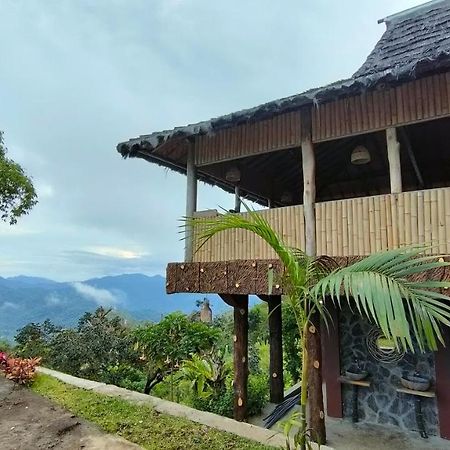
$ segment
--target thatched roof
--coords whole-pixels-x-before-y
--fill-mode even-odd
[[[117,149],[124,157],[141,156],[138,150],[144,146],[148,155],[152,150],[170,139],[214,132],[219,129],[250,121],[254,121],[284,112],[298,109],[303,105],[322,102],[331,99],[364,91],[382,82],[398,82],[412,79],[430,72],[450,68],[450,0],[435,0],[430,2],[384,19],[387,29],[360,69],[350,78],[284,98],[198,123],[140,136],[118,144]]]

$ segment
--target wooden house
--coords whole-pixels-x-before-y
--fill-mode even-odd
[[[432,253],[449,254],[450,248],[450,0],[436,0],[383,19],[386,31],[364,63],[351,78],[248,109],[199,123],[142,136],[119,144],[117,148],[123,157],[137,157],[187,175],[186,216],[215,216],[217,211],[196,211],[196,193],[198,179],[236,195],[236,211],[241,197],[261,205],[261,212],[289,244],[313,253],[333,256],[342,264],[377,251],[413,244],[432,244]],[[405,428],[421,428],[414,415],[418,408],[429,432],[450,439],[450,347],[422,355],[402,355],[394,362],[379,361],[371,357],[366,340],[372,329],[349,311],[334,311],[336,326],[322,336],[322,364],[327,396],[327,414],[335,418],[354,414],[352,397],[357,391],[359,408],[358,419],[371,423],[389,423]],[[196,251],[196,230],[188,230],[185,261],[169,264],[167,271],[167,292],[219,293],[235,309],[235,418],[245,419],[247,363],[247,327],[248,295],[259,295],[276,311],[284,288],[277,284],[268,296],[267,272],[283,270],[272,251],[256,237],[243,231],[223,232]],[[270,384],[272,401],[281,401],[283,394],[281,316],[276,313],[270,316],[271,354]],[[418,368],[432,376],[434,389],[424,398],[397,389],[402,370]],[[341,383],[340,374],[355,356],[369,362],[373,385],[356,389]],[[442,279],[450,275],[445,270],[435,275]]]

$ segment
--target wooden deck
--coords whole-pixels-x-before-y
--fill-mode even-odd
[[[318,254],[326,254],[332,256],[360,256],[390,248],[396,248],[407,245],[416,244],[432,245],[434,254],[450,254],[450,188],[438,188],[434,189],[326,202],[316,204],[316,233]],[[250,233],[243,230],[230,230],[217,235],[194,253],[193,262],[212,262],[257,259],[275,259],[275,254],[261,239]],[[259,212],[266,218],[290,246],[305,249],[305,240],[303,206],[296,206],[263,210]],[[194,241],[194,250],[198,247]]]

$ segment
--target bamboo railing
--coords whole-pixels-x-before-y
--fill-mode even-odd
[[[431,253],[450,254],[450,188],[434,189],[326,202],[316,204],[316,231],[317,253],[333,256],[360,256],[390,248],[396,248],[413,244],[428,244],[433,246]],[[194,261],[201,262],[254,259],[273,259],[276,255],[260,238],[245,230],[229,230],[218,234],[199,249],[194,255]],[[259,211],[289,245],[305,250],[305,237],[303,211],[303,205]],[[195,234],[195,239],[201,231],[200,225]],[[199,247],[195,240],[194,249]]]

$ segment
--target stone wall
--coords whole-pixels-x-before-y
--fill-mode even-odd
[[[369,353],[366,342],[366,338],[373,326],[366,320],[351,312],[348,307],[340,312],[340,335],[341,369],[342,373],[351,366],[356,358],[369,374],[368,378],[372,385],[368,388],[363,387],[359,388],[359,420],[366,423],[391,424],[407,430],[417,430],[414,405],[414,397],[410,395],[396,392],[396,388],[400,386],[400,378],[404,372],[419,371],[421,375],[431,377],[433,384],[435,379],[434,362],[434,356],[433,352],[421,353],[406,353],[402,359],[395,363],[383,363],[374,359]],[[431,435],[439,435],[436,399],[432,398],[422,398],[422,410],[427,432]],[[344,417],[352,417],[352,386],[343,385]]]

